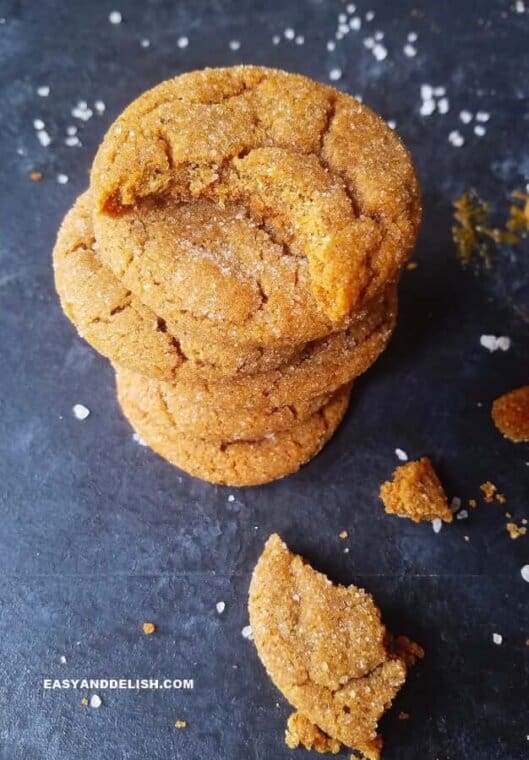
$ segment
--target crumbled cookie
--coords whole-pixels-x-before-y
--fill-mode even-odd
[[[274,534],[269,538],[254,570],[249,591],[249,612],[254,641],[260,658],[273,682],[306,721],[301,724],[309,739],[314,733],[311,723],[329,737],[372,758],[378,757],[381,745],[377,732],[377,723],[406,679],[407,663],[381,622],[380,613],[369,594],[358,588],[333,585],[327,577],[317,572],[300,557],[291,553],[279,536]]]
[[[417,461],[409,462],[396,468],[393,474],[393,480],[385,482],[380,489],[380,496],[383,502],[387,513],[408,518],[415,522],[430,521],[437,518],[449,523],[454,519],[446,495],[429,459],[424,457]]]
[[[413,247],[421,215],[418,185],[409,155],[395,133],[376,115],[352,97],[301,76],[264,68],[242,66],[188,73],[162,83],[133,102],[110,128],[97,154],[91,173],[95,230],[103,258],[123,284],[166,321],[177,324],[184,314],[195,321],[195,333],[213,339],[220,335],[239,344],[269,346],[318,339],[347,326],[348,315],[397,276]]]
[[[345,386],[334,394],[316,413],[290,428],[255,440],[213,440],[185,435],[176,429],[173,421],[159,397],[146,396],[121,384],[119,374],[116,379],[118,400],[125,415],[135,430],[152,449],[165,459],[190,474],[212,483],[236,486],[246,486],[262,484],[293,473],[317,454],[333,434],[345,414],[349,399],[349,387]]]
[[[525,442],[529,441],[529,386],[524,386],[507,393],[495,400],[492,407],[492,418],[497,429],[507,438],[514,442]]]
[[[291,749],[297,749],[300,745],[309,750],[314,750],[319,753],[326,753],[337,754],[341,748],[341,743],[337,740],[327,735],[307,718],[299,712],[294,712],[288,719],[285,734],[285,743]]]

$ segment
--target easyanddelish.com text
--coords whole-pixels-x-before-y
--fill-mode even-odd
[[[127,690],[161,689],[190,690],[194,689],[194,679],[166,678],[147,678],[127,679],[105,678],[80,678],[56,679],[44,678],[43,683],[43,689],[74,689],[91,690],[95,689],[100,690],[110,689]]]

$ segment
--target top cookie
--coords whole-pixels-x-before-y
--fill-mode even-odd
[[[409,155],[399,139],[377,115],[351,97],[298,75],[257,67],[234,67],[189,73],[162,83],[133,102],[110,128],[96,156],[91,176],[95,232],[103,259],[125,285],[165,319],[176,323],[183,314],[195,317],[197,333],[209,336],[221,335],[238,343],[266,346],[312,340],[347,326],[348,315],[396,275],[413,247],[421,214],[418,185]]]

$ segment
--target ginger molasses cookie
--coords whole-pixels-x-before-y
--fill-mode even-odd
[[[413,248],[421,213],[418,186],[410,156],[395,133],[375,114],[352,97],[301,76],[264,68],[242,66],[193,72],[164,82],[134,101],[110,128],[96,157],[91,174],[95,230],[102,257],[121,282],[167,322],[187,321],[189,330],[216,340],[217,335],[241,345],[266,346],[303,343],[345,328],[350,315],[396,276]]]
[[[303,347],[287,346],[266,350],[248,347],[244,350],[232,344],[215,344],[210,340],[200,343],[189,338],[184,319],[179,321],[178,329],[169,324],[141,302],[133,293],[122,285],[111,270],[101,262],[93,231],[91,198],[89,192],[80,196],[62,223],[53,253],[56,286],[63,310],[82,336],[92,347],[118,365],[159,380],[187,380],[202,377],[210,380],[268,370],[296,358]]]
[[[141,404],[152,409],[160,409],[170,418],[176,432],[185,435],[223,442],[237,440],[253,440],[288,429],[304,421],[315,413],[331,399],[332,390],[315,397],[298,401],[294,400],[281,406],[272,406],[267,403],[261,406],[257,397],[253,405],[243,406],[234,399],[234,403],[230,402],[229,394],[219,396],[217,405],[209,392],[196,390],[197,384],[175,384],[154,380],[122,368],[116,368],[116,382],[122,394],[142,399]],[[200,384],[204,389],[213,388],[215,384]]]
[[[125,415],[135,430],[148,445],[162,457],[191,475],[213,483],[237,486],[257,485],[278,479],[295,472],[319,452],[324,445],[331,437],[345,414],[349,399],[349,387],[342,388],[312,416],[290,428],[256,440],[214,441],[182,434],[175,429],[172,419],[161,405],[151,405],[151,398],[133,392],[127,387],[123,387],[118,376],[117,381],[118,400]]]
[[[414,658],[392,646],[393,639],[382,624],[380,614],[371,596],[360,588],[333,585],[326,576],[317,572],[300,557],[292,554],[278,535],[271,535],[253,572],[249,593],[249,612],[253,638],[260,658],[275,685],[306,720],[299,732],[300,717],[296,719],[297,727],[289,739],[303,741],[303,736],[311,742],[318,736],[317,730],[309,730],[312,723],[325,735],[372,758],[379,757],[381,742],[377,734],[377,723],[405,680],[408,664]],[[334,749],[332,743],[325,740],[326,749]]]
[[[128,387],[137,396],[149,396],[154,403],[163,405],[179,432],[208,438],[223,439],[260,437],[268,432],[281,430],[305,419],[316,411],[336,389],[352,380],[368,368],[384,349],[395,324],[396,310],[396,288],[392,285],[383,296],[377,298],[368,310],[355,314],[348,329],[307,345],[297,360],[270,371],[216,382],[199,379],[192,382],[159,382],[116,367],[120,385]]]

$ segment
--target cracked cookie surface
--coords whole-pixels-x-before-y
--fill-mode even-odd
[[[245,66],[193,72],[162,83],[133,102],[110,128],[95,159],[90,181],[95,201],[94,223],[103,258],[123,284],[167,321],[194,320],[197,334],[221,335],[240,344],[268,346],[314,340],[346,327],[349,315],[390,280],[394,279],[413,247],[420,218],[419,191],[410,157],[397,136],[370,110],[351,97],[301,76],[269,69]]]
[[[266,483],[293,473],[317,454],[332,436],[345,414],[349,399],[349,390],[347,386],[339,390],[316,412],[305,420],[285,430],[254,440],[214,441],[181,433],[176,429],[171,416],[162,402],[142,393],[138,393],[121,383],[119,374],[116,378],[118,400],[125,416],[135,430],[152,449],[165,459],[193,476],[217,484],[237,486],[248,486]]]
[[[253,375],[215,382],[201,379],[191,382],[160,382],[143,377],[116,367],[121,383],[135,388],[136,393],[149,394],[165,405],[178,431],[208,438],[229,438],[256,437],[294,425],[316,411],[336,389],[354,379],[369,367],[384,349],[394,326],[396,313],[396,292],[393,286],[365,312],[356,315],[348,330],[307,345],[297,360],[274,370]]]
[[[381,622],[380,613],[369,594],[354,586],[334,586],[326,576],[317,572],[300,557],[291,553],[280,537],[274,534],[268,540],[253,572],[249,593],[249,613],[254,641],[260,658],[273,682],[300,714],[330,737],[371,757],[377,757],[381,747],[376,725],[406,679],[407,657],[391,646],[392,639]]]
[[[210,339],[204,342],[195,341],[193,333],[188,333],[186,319],[179,320],[178,327],[166,322],[120,282],[111,269],[102,263],[93,230],[91,195],[87,192],[81,195],[63,220],[53,252],[55,282],[63,310],[80,334],[92,347],[118,365],[152,378],[167,381],[189,381],[201,377],[212,380],[266,371],[296,358],[302,350],[302,346],[287,346],[266,350],[257,348],[244,351],[239,347],[224,342],[216,344]]]

